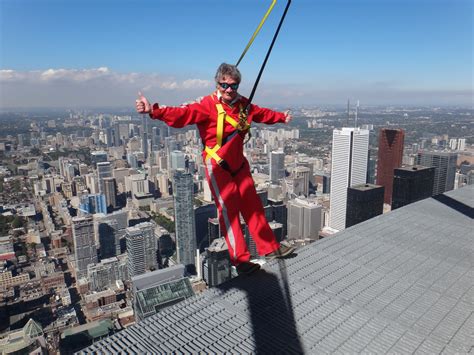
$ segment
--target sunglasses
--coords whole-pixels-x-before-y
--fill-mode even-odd
[[[234,91],[238,89],[239,85],[238,83],[231,84],[225,83],[219,83],[219,86],[225,90],[229,88],[230,87],[233,91],[234,89]]]

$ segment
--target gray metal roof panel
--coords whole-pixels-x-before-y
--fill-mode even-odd
[[[117,347],[129,352],[233,353],[270,352],[301,353],[438,353],[468,352],[473,350],[472,330],[474,326],[474,291],[472,219],[452,206],[431,198],[404,207],[352,227],[332,237],[321,240],[299,250],[296,257],[267,263],[262,271],[248,278],[238,278],[179,303],[109,338],[113,345],[103,339],[88,350],[117,352]],[[452,193],[457,198],[461,193]]]
[[[469,207],[474,208],[474,185],[468,185],[460,189],[454,190],[446,192],[443,194],[458,201]]]

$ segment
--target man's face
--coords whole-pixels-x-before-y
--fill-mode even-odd
[[[238,81],[228,76],[224,76],[219,82],[217,85],[217,88],[222,96],[223,101],[227,103],[231,102],[236,98],[238,94],[237,92],[239,83],[238,82]]]

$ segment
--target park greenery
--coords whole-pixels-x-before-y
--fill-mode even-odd
[[[161,214],[153,213],[152,212],[152,217],[155,222],[159,225],[166,229],[168,232],[173,233],[175,232],[175,223],[168,218]]]

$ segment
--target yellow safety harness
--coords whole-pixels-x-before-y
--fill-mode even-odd
[[[222,147],[223,143],[224,122],[227,122],[238,131],[246,131],[251,127],[247,120],[247,115],[242,106],[240,104],[239,121],[237,121],[233,118],[227,114],[222,105],[223,104],[216,104],[216,108],[218,113],[217,121],[216,136],[216,143],[214,147],[210,147],[206,146],[205,151],[207,154],[205,158],[206,161],[212,157],[219,165],[223,159],[217,154],[218,150]]]

